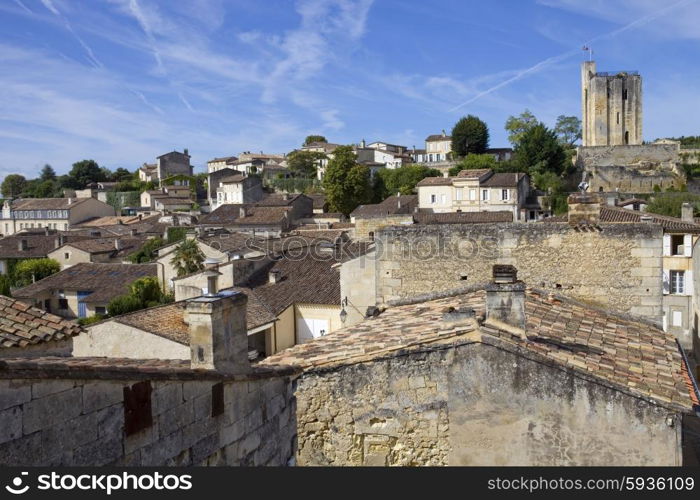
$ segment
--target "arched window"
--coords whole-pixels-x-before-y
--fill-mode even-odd
[[[624,138],[626,146],[628,143],[629,145],[629,131],[626,131],[625,134]]]

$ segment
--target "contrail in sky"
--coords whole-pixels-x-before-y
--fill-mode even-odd
[[[581,50],[577,48],[568,51],[559,55],[548,58],[526,69],[520,71],[515,75],[483,91],[466,101],[448,110],[449,113],[470,104],[481,98],[494,92],[528,75],[536,73],[552,64],[559,62],[572,56],[578,54]],[[682,0],[633,21],[626,25],[604,34],[595,37],[583,43],[584,46],[589,46],[594,42],[604,39],[613,37],[623,32],[648,23],[660,17],[672,9],[695,2],[697,0]]]

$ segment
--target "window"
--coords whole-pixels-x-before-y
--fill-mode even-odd
[[[455,196],[456,200],[461,201],[463,198],[463,188],[455,188]]]
[[[430,202],[431,204],[435,204],[437,200],[437,195],[433,194],[434,195],[430,195]]]
[[[469,200],[474,201],[476,200],[476,189],[470,189],[469,192]]]
[[[672,311],[672,326],[682,327],[683,325],[683,320],[682,311],[677,310],[673,310],[675,311]]]
[[[627,89],[623,89],[623,100],[627,100]]]
[[[483,189],[482,191],[482,195],[481,200],[484,201],[488,201],[489,199],[489,190],[487,189]]]
[[[502,189],[501,192],[501,200],[505,201],[509,200],[509,190],[507,189]]]
[[[671,255],[684,255],[684,235],[671,235]]]
[[[670,271],[670,276],[671,294],[683,294],[684,290],[685,272],[683,271]]]
[[[629,144],[629,131],[627,131],[625,132],[624,141],[626,145]]]
[[[106,308],[102,306],[99,306],[95,307],[95,314],[100,315],[105,315],[106,313]]]
[[[58,305],[59,309],[65,310],[68,309],[68,300],[64,298],[59,298],[58,301]]]
[[[620,122],[620,114],[618,111],[616,115],[616,121],[618,125]]]
[[[445,205],[446,203],[446,196],[447,195],[443,194],[441,196],[441,204]]]

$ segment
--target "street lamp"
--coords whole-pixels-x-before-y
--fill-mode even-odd
[[[348,304],[348,300],[346,296],[341,302],[341,306],[340,319],[343,324],[346,322],[348,314],[345,308]]]

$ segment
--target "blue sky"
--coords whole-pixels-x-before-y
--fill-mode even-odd
[[[700,68],[697,49],[700,38],[700,0],[486,0],[161,0],[1,0],[0,11],[0,176],[18,172],[32,178],[47,161],[61,174],[75,161],[89,157],[108,167],[133,169],[165,152],[188,147],[199,172],[211,157],[233,155],[243,151],[286,152],[298,146],[306,135],[319,132],[335,143],[381,140],[420,147],[427,135],[449,129],[463,114],[476,114],[490,125],[492,147],[508,146],[503,125],[508,116],[528,109],[551,126],[559,114],[580,116],[580,62],[585,58],[581,45],[590,43],[600,71],[638,69],[643,76],[644,138],[700,134]]]

